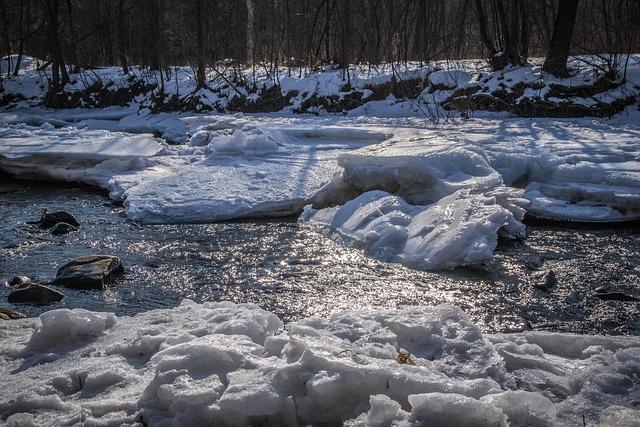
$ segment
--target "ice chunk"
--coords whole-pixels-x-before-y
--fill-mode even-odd
[[[213,137],[208,145],[208,150],[213,156],[222,155],[234,155],[261,156],[267,154],[276,153],[279,149],[279,145],[277,139],[270,135],[264,132],[247,133],[239,129],[229,136],[221,136]]]
[[[363,414],[354,420],[348,420],[345,424],[345,426],[379,427],[409,425],[406,419],[408,414],[401,409],[401,405],[397,402],[384,395],[374,395],[370,397],[370,408],[368,412]]]
[[[364,193],[341,206],[316,210],[308,206],[299,221],[342,242],[362,249],[370,256],[384,260],[398,262],[413,268],[428,270],[446,269],[464,265],[474,265],[490,260],[497,243],[498,231],[503,230],[514,237],[525,229],[512,212],[499,205],[496,198],[471,194],[467,191],[458,191],[428,206],[413,206],[398,197],[379,190]]]
[[[489,395],[481,398],[481,401],[489,403],[496,407],[501,409],[507,416],[510,427],[551,427],[556,426],[557,422],[556,417],[556,408],[550,400],[540,394],[523,391],[507,391],[502,393]]]
[[[46,312],[40,315],[41,325],[37,328],[28,344],[28,349],[33,350],[41,350],[55,348],[59,346],[72,345],[97,338],[114,325],[116,320],[114,315],[110,313],[103,313],[93,312],[82,309],[59,309]]]
[[[505,414],[499,409],[488,402],[478,400],[460,395],[439,393],[430,393],[426,394],[408,396],[412,407],[410,420],[415,423],[421,425],[439,426],[443,427],[453,425],[461,427],[499,426],[504,427],[508,426]]]

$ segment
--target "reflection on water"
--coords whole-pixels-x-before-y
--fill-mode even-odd
[[[14,308],[33,316],[52,308],[75,307],[129,314],[155,308],[176,306],[184,297],[200,301],[254,302],[288,320],[316,314],[321,315],[340,309],[448,303],[459,305],[486,331],[512,331],[527,328],[581,332],[640,333],[637,302],[601,301],[594,293],[595,288],[605,285],[615,290],[640,298],[640,230],[637,226],[620,229],[593,229],[531,225],[525,242],[502,243],[493,262],[482,268],[439,273],[420,272],[367,258],[356,250],[343,247],[310,231],[299,228],[293,219],[229,222],[213,224],[144,226],[126,221],[121,209],[99,194],[85,189],[57,184],[25,183],[2,177],[0,189],[0,277],[6,279],[19,274],[47,281],[52,279],[58,266],[76,256],[88,254],[111,254],[121,257],[127,271],[126,278],[117,286],[102,292],[61,289],[67,296],[61,303],[38,307],[21,305]],[[38,218],[44,207],[64,209],[74,214],[82,224],[80,231],[63,237],[54,237],[31,228],[26,221]],[[549,293],[532,288],[527,281],[527,264],[544,259],[544,268],[554,268],[560,284]],[[5,299],[11,289],[3,285],[0,289],[0,306],[10,306]]]

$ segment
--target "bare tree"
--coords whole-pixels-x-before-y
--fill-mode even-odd
[[[549,48],[543,67],[544,71],[557,76],[563,77],[568,75],[566,64],[570,51],[572,38],[575,25],[579,1],[577,0],[560,0],[554,26],[554,29]]]
[[[60,42],[59,33],[59,17],[58,19],[59,5],[58,0],[46,0],[46,7],[48,26],[49,31],[52,60],[52,88],[55,94],[70,80],[65,64],[63,53]]]

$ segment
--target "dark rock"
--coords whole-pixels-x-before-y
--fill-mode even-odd
[[[9,320],[13,319],[26,318],[27,316],[22,313],[18,312],[14,310],[4,308],[0,308],[0,320]]]
[[[27,303],[46,304],[52,302],[59,301],[64,298],[65,295],[49,287],[42,285],[33,283],[22,286],[18,289],[10,293],[7,300],[11,303]]]
[[[76,227],[79,227],[79,222],[70,213],[47,208],[43,212],[40,221],[35,223],[42,229],[47,229],[52,227],[60,222],[69,224]]]
[[[29,277],[25,276],[16,276],[7,282],[9,286],[19,286],[32,283],[32,281]]]
[[[58,222],[60,223],[57,223],[51,228],[50,233],[53,235],[62,235],[67,234],[74,231],[78,231],[77,227],[67,223],[63,222]]]
[[[528,270],[537,270],[541,268],[544,263],[544,259],[542,256],[538,255],[532,255],[527,257],[524,261],[524,264]]]
[[[78,289],[102,289],[112,283],[119,277],[124,274],[124,268],[119,258],[114,256],[104,255],[99,255],[95,256],[82,256],[75,259],[60,267],[52,284]]]
[[[598,292],[595,296],[603,300],[612,301],[637,302],[640,301],[640,299],[630,295],[625,294],[621,292]]]
[[[557,280],[555,274],[553,270],[545,270],[530,274],[530,284],[534,287],[543,291],[548,291],[557,284]]]

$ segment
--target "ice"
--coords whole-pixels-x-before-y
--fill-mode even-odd
[[[507,427],[507,418],[502,411],[494,406],[475,399],[450,393],[429,393],[409,396],[409,400],[412,407],[410,420],[419,425],[430,425],[439,426],[454,425],[462,427],[489,426]]]
[[[300,221],[329,236],[363,250],[372,257],[401,263],[415,269],[436,270],[468,265],[475,265],[490,260],[497,243],[498,232],[503,229],[506,235],[516,236],[524,231],[524,227],[512,213],[498,204],[496,198],[469,194],[468,190],[460,190],[428,206],[410,205],[399,197],[378,190],[364,193],[341,206],[317,210],[308,207],[301,217]]]
[[[127,215],[131,218],[150,223],[210,222],[229,218],[289,215],[299,213],[316,192],[339,170],[335,160],[340,153],[385,139],[387,135],[367,129],[326,127],[262,126],[239,119],[233,122],[212,123],[200,126],[192,138],[190,144],[169,161],[135,185],[129,185],[123,193]]]
[[[102,130],[91,130],[69,127],[55,129],[46,122],[39,127],[20,125],[0,128],[0,168],[20,178],[77,182],[99,186],[111,191],[113,175],[127,174],[145,169],[149,158],[162,154],[165,150],[165,145],[149,135],[133,135]]]
[[[258,156],[275,153],[279,150],[279,144],[277,139],[263,132],[256,134],[248,134],[241,130],[237,130],[230,136],[220,136],[212,138],[209,144],[209,151],[213,156],[220,155],[235,155]]]
[[[66,346],[75,344],[82,341],[94,339],[101,335],[109,328],[113,326],[115,322],[115,318],[112,314],[91,312],[83,309],[75,309],[71,310],[62,309],[45,312],[40,318],[42,324],[33,334],[26,349],[33,350],[51,349],[61,346]]]
[[[537,393],[522,391],[516,391],[510,390],[502,393],[485,396],[481,400],[494,406],[501,409],[508,418],[510,427],[552,427],[556,425],[557,411],[552,401],[545,397]]]
[[[447,305],[386,310],[355,310],[332,313],[328,318],[312,317],[284,325],[276,316],[251,304],[213,303],[197,304],[186,300],[177,308],[154,310],[131,317],[64,309],[46,313],[36,322],[26,319],[0,323],[0,336],[11,339],[13,348],[0,348],[0,370],[4,382],[0,394],[0,419],[11,425],[59,425],[81,423],[88,425],[210,425],[228,424],[297,425],[320,424],[373,425],[499,425],[526,426],[581,425],[584,416],[587,424],[634,425],[640,413],[634,405],[640,397],[640,339],[632,337],[583,336],[537,332],[485,336],[461,309]]]

